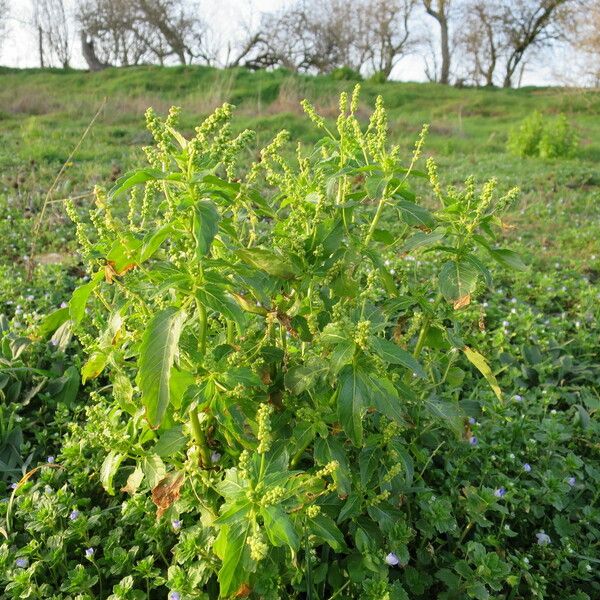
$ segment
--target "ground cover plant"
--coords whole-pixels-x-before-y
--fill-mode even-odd
[[[596,241],[597,185],[584,162],[533,166],[540,171],[529,179],[502,171],[516,166],[479,156],[477,173],[501,174],[500,185],[466,179],[473,162],[460,154],[452,159],[467,182],[462,185],[444,164],[450,141],[431,136],[441,164],[412,159],[406,143],[385,142],[386,115],[380,102],[370,122],[356,96],[343,98],[340,118],[320,118],[311,105],[304,105],[313,122],[299,128],[300,147],[280,136],[262,152],[224,106],[194,131],[185,113],[171,112],[165,123],[151,112],[147,117],[156,145],[146,151],[150,164],[97,190],[89,218],[80,198],[67,205],[81,246],[81,263],[72,254],[74,232],[58,211],[50,217],[63,236],[39,243],[53,264],[40,264],[29,279],[11,265],[28,252],[29,244],[3,249],[2,394],[2,476],[4,484],[0,588],[6,598],[173,598],[420,598],[594,598],[598,593],[598,300]],[[24,230],[28,225],[9,194],[4,210]],[[549,221],[566,225],[549,237],[543,225]],[[519,203],[510,187],[517,182],[524,188]]]
[[[524,120],[518,128],[513,129],[510,133],[508,141],[508,149],[514,154],[521,157],[532,156],[539,156],[543,158],[555,158],[572,156],[576,152],[578,144],[577,136],[564,114],[550,120],[544,118],[537,110]]]

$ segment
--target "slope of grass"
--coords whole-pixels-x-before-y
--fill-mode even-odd
[[[64,219],[60,198],[89,192],[96,183],[107,184],[135,164],[144,161],[140,147],[150,139],[144,129],[144,112],[148,105],[163,113],[173,104],[183,107],[183,128],[188,132],[218,105],[228,100],[237,106],[236,126],[257,130],[256,151],[283,127],[291,131],[293,136],[312,142],[320,136],[303,117],[299,102],[306,97],[315,103],[321,113],[333,118],[337,112],[337,98],[341,90],[351,90],[356,82],[295,75],[282,70],[271,72],[252,72],[240,69],[224,71],[206,67],[183,67],[161,68],[148,66],[89,73],[78,71],[0,69],[0,186],[16,211],[28,218],[36,214],[42,202],[43,196],[99,106],[105,103],[99,118],[58,184],[47,220],[49,230]],[[517,233],[543,256],[570,255],[576,258],[600,253],[596,238],[600,184],[597,166],[600,159],[600,93],[555,88],[493,89],[461,89],[433,84],[409,83],[363,84],[361,111],[366,115],[377,94],[382,94],[389,109],[392,137],[409,153],[423,122],[431,125],[425,152],[436,156],[444,182],[455,184],[473,172],[480,180],[495,175],[503,187],[519,185],[524,193],[519,209],[512,217]],[[550,115],[565,113],[581,139],[580,151],[570,160],[517,159],[505,153],[508,131],[534,110]]]

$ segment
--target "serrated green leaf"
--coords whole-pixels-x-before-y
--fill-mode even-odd
[[[141,468],[146,478],[151,489],[155,488],[158,484],[166,475],[166,468],[161,458],[155,454],[151,454],[144,457],[141,464]]]
[[[109,192],[109,198],[115,198],[132,187],[151,180],[159,180],[165,178],[165,173],[157,169],[146,168],[128,172],[116,180],[115,184]]]
[[[249,525],[239,524],[229,526],[223,526],[212,549],[222,561],[218,576],[221,597],[225,598],[229,597],[237,591],[241,585],[247,582],[249,575],[249,568],[251,564],[250,551],[247,542],[251,530]]]
[[[308,520],[307,523],[310,532],[318,538],[329,545],[335,552],[341,552],[345,547],[345,543],[344,536],[335,523],[330,517],[324,514],[320,514],[315,517]]]
[[[236,251],[237,256],[244,262],[271,275],[284,279],[293,279],[295,276],[295,272],[291,264],[281,257],[277,255],[272,251],[260,248],[251,248],[249,249],[241,249]]]
[[[403,219],[408,225],[418,227],[425,227],[432,230],[435,227],[436,223],[435,219],[427,209],[421,206],[407,200],[400,200],[395,204],[400,210]]]
[[[38,326],[37,332],[40,337],[44,339],[54,332],[70,318],[68,306],[56,310],[44,317]]]
[[[103,487],[110,495],[114,495],[115,493],[113,482],[114,477],[125,457],[124,455],[120,454],[115,451],[111,451],[105,458],[100,469],[100,480]]]
[[[169,307],[155,315],[148,324],[143,335],[139,351],[137,381],[142,394],[142,402],[146,410],[146,417],[151,427],[156,429],[160,424],[170,402],[170,374],[178,349],[179,340],[186,316],[185,312],[173,307]]]
[[[83,367],[81,371],[81,375],[82,383],[86,383],[87,380],[93,379],[100,375],[106,366],[107,359],[107,355],[103,352],[98,351],[93,353]]]
[[[196,244],[197,258],[201,258],[209,253],[212,242],[218,231],[220,216],[216,206],[211,200],[205,199],[199,201],[194,205],[193,222],[193,233]]]
[[[162,458],[171,456],[182,450],[186,443],[187,439],[183,432],[182,426],[177,426],[163,432],[159,438],[153,449],[153,452]]]
[[[527,268],[522,258],[518,253],[508,249],[497,249],[487,248],[491,256],[499,263],[506,267],[509,267],[521,271]]]
[[[90,295],[104,277],[104,272],[98,271],[89,282],[80,286],[74,290],[68,306],[69,314],[70,319],[76,324],[80,323],[85,314],[85,309]]]
[[[298,535],[290,518],[280,506],[276,505],[262,507],[260,512],[263,518],[265,528],[268,538],[274,546],[281,546],[285,545],[289,546],[292,550],[297,551],[300,544],[300,540]]]
[[[475,291],[479,274],[478,269],[471,263],[464,261],[447,261],[442,267],[439,278],[439,284],[441,293],[448,302],[455,302],[466,297]]]
[[[369,392],[366,379],[365,379],[361,369],[350,366],[342,368],[339,377],[339,386],[337,392],[337,413],[342,427],[352,442],[356,446],[362,446],[363,432],[362,420],[364,412],[368,406]]]
[[[370,343],[372,348],[386,363],[397,365],[401,365],[422,378],[426,378],[426,372],[417,360],[408,352],[401,348],[393,342],[381,337],[370,337]]]

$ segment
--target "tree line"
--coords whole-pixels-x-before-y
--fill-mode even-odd
[[[226,42],[203,15],[202,3],[183,0],[76,0],[73,15],[68,13],[64,0],[32,0],[31,30],[36,37],[40,65],[69,67],[74,53],[73,30],[77,30],[82,54],[90,70],[99,70],[108,66],[126,66],[144,64],[198,64],[255,69],[285,68],[295,71],[321,74],[339,71],[375,77],[382,81],[389,79],[400,61],[411,54],[423,57],[427,79],[445,84],[451,83],[511,87],[518,84],[528,60],[552,46],[570,44],[589,60],[591,82],[597,84],[600,80],[600,2],[596,0],[292,0],[280,8],[263,14],[255,23],[244,25],[244,33],[236,43]],[[8,12],[8,0],[0,0],[0,37]]]

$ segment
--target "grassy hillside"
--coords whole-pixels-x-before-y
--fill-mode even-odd
[[[1,69],[0,74],[0,189],[17,198],[20,206],[34,213],[49,186],[99,107],[106,101],[97,122],[81,146],[58,185],[54,198],[87,192],[97,183],[106,183],[143,159],[140,147],[149,140],[144,128],[144,112],[148,105],[163,113],[173,104],[183,106],[183,127],[190,130],[216,106],[227,100],[237,106],[236,123],[240,130],[247,127],[257,130],[257,148],[265,144],[281,127],[290,130],[294,137],[312,141],[319,135],[302,116],[299,100],[306,97],[315,103],[321,112],[333,118],[337,110],[337,96],[341,90],[350,90],[355,82],[292,75],[283,71],[255,73],[243,70],[223,71],[205,67],[109,69],[100,73]],[[432,125],[425,152],[437,156],[445,182],[455,183],[471,173],[481,178],[497,176],[502,186],[518,185],[523,189],[522,214],[514,217],[526,230],[523,235],[536,237],[536,245],[547,246],[549,252],[564,253],[564,247],[556,250],[556,236],[568,237],[568,249],[574,256],[599,251],[595,237],[587,228],[595,216],[600,178],[597,167],[600,156],[600,93],[553,88],[497,89],[461,89],[433,84],[405,83],[374,84],[364,82],[362,99],[365,116],[376,95],[382,94],[389,109],[392,135],[408,152],[423,122]],[[567,161],[521,160],[505,154],[508,131],[535,109],[549,115],[564,113],[577,129],[582,144],[576,157]],[[567,230],[546,229],[546,224],[567,213]],[[50,212],[49,224],[62,215],[58,201]],[[568,227],[579,218],[577,235]]]
[[[435,156],[442,185],[458,185],[472,173],[480,184],[494,176],[502,193],[517,184],[522,191],[519,203],[499,222],[498,246],[523,256],[481,248],[481,260],[504,256],[459,302],[445,302],[437,292],[452,255],[470,252],[477,239],[464,236],[471,214],[487,214],[489,198],[440,205],[424,178],[414,177],[418,202],[431,207],[436,219],[411,221],[388,206],[375,211],[371,162],[362,167],[348,205],[331,202],[337,221],[303,211],[314,198],[313,175],[324,198],[329,196],[330,167],[347,176],[335,151],[319,162],[327,168],[293,179],[292,186],[265,190],[274,200],[300,198],[298,212],[259,212],[260,247],[230,248],[230,231],[254,221],[221,216],[219,244],[227,243],[223,256],[201,248],[211,227],[211,212],[186,213],[193,191],[155,202],[150,226],[143,210],[131,210],[132,241],[178,236],[143,265],[128,262],[118,274],[107,248],[124,248],[119,229],[106,228],[91,271],[77,251],[75,228],[65,213],[64,198],[72,198],[83,216],[92,203],[95,184],[108,186],[126,170],[146,165],[144,113],[149,105],[164,114],[172,104],[183,107],[181,130],[188,135],[221,102],[236,104],[235,129],[253,128],[258,138],[244,157],[249,163],[276,132],[285,127],[305,146],[321,137],[299,106],[306,96],[327,119],[336,119],[340,90],[351,90],[356,82],[239,70],[143,67],[95,73],[0,69],[0,534],[0,598],[98,598],[217,598],[216,571],[221,561],[212,517],[225,506],[207,483],[238,464],[237,434],[270,438],[271,424],[253,415],[265,397],[278,406],[273,429],[305,473],[342,468],[339,484],[307,518],[325,517],[323,544],[311,534],[293,558],[280,546],[260,565],[250,553],[254,589],[243,584],[236,595],[252,598],[488,598],[597,598],[600,537],[598,438],[600,407],[600,93],[558,89],[462,89],[417,83],[364,84],[359,115],[366,120],[379,93],[386,101],[392,138],[403,150],[406,165],[423,123],[431,124],[424,155]],[[192,285],[181,314],[200,299],[203,316],[187,327],[168,386],[178,401],[156,441],[140,412],[141,372],[157,370],[139,357],[157,333],[155,308],[163,315],[181,300],[179,272],[189,268]],[[581,140],[576,154],[568,159],[515,158],[505,150],[509,131],[536,110],[549,117],[564,114]],[[350,387],[338,384],[350,369],[361,385],[352,387],[352,420],[368,424],[365,448],[353,448],[339,425],[341,411],[331,412]],[[246,322],[231,298],[214,308],[207,292],[238,281],[266,289]],[[223,411],[224,421],[194,418],[192,443],[184,402],[203,403],[210,385],[189,386],[217,382],[208,413]],[[408,246],[430,226],[435,235],[450,222],[460,247]],[[229,281],[223,276],[227,255],[252,256],[251,249],[261,252],[256,274],[247,264]],[[290,244],[291,277],[271,270],[264,261]],[[165,490],[164,472],[187,474],[172,481],[163,497],[180,498],[157,520],[155,503]],[[294,496],[306,480],[311,504],[322,495],[314,479],[292,471]],[[351,220],[348,232],[365,231],[364,239],[343,233],[350,205],[369,213],[363,222]],[[253,535],[227,556],[244,556],[263,539]],[[200,466],[196,446],[210,438],[214,452]],[[331,324],[333,340],[347,334],[347,344],[331,351],[324,333]],[[204,238],[187,243],[189,217]],[[379,257],[386,268],[386,279],[371,278]],[[271,556],[282,563],[281,571],[275,592]],[[315,267],[339,251],[347,262]],[[127,211],[124,194],[115,198],[116,214]],[[271,181],[258,178],[255,190],[258,198]],[[289,335],[297,316],[301,338]],[[351,140],[348,146],[362,149],[371,142]],[[371,411],[371,394],[379,390],[376,411]],[[82,136],[100,106],[99,116],[83,140]],[[80,288],[70,309],[66,307],[74,287]],[[224,194],[225,211],[238,202]],[[394,316],[379,318],[379,303]],[[295,505],[290,518],[305,518]]]

